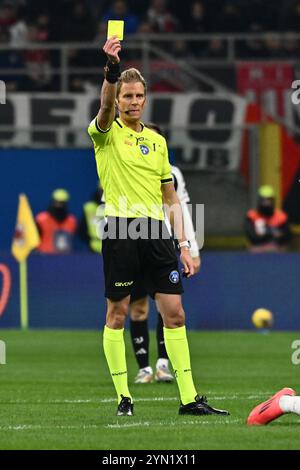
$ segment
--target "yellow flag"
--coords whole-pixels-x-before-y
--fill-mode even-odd
[[[29,203],[25,194],[19,194],[19,203],[16,226],[15,232],[12,244],[12,255],[16,258],[18,262],[22,262],[27,258],[31,251],[39,245],[40,241],[39,235],[32,213]]]

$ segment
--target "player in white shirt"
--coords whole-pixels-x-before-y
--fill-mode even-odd
[[[135,379],[135,383],[149,383],[154,379],[159,382],[171,382],[174,378],[169,369],[169,362],[164,342],[163,331],[163,324],[162,317],[158,311],[158,315],[156,332],[158,356],[155,373],[149,363],[149,334],[148,325],[149,303],[147,293],[141,285],[135,289],[131,296],[130,311],[130,329],[133,347],[139,367],[139,371]],[[186,187],[184,178],[180,170],[176,166],[172,166],[172,175],[175,189],[179,198],[182,208],[184,223],[185,234],[190,242],[190,251],[193,261],[195,273],[199,271],[200,267],[200,260],[199,249],[191,216],[187,205],[190,200]],[[159,127],[153,124],[146,124],[147,127],[161,134]],[[165,222],[171,234],[171,226],[169,221],[166,216]]]

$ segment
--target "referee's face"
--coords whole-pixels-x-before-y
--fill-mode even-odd
[[[131,82],[129,83],[123,83],[120,90],[119,95],[117,102],[120,117],[123,122],[133,123],[138,122],[141,118],[142,113],[145,105],[146,100],[144,87],[141,82]]]

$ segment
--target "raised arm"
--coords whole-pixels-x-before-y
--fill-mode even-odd
[[[97,117],[97,123],[100,129],[104,131],[110,128],[115,116],[115,104],[117,89],[117,83],[120,72],[120,59],[118,55],[121,50],[121,46],[120,42],[116,36],[114,36],[107,40],[103,48],[104,51],[108,59],[105,69],[105,77],[101,91],[101,105]]]

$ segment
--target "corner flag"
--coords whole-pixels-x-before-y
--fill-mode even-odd
[[[27,276],[27,258],[32,250],[38,246],[40,242],[39,234],[36,226],[34,220],[29,203],[25,194],[19,194],[19,203],[15,233],[13,239],[11,250],[13,255],[19,263],[20,275],[20,312],[21,328],[25,331],[28,327],[28,299]]]
[[[19,204],[16,225],[15,233],[13,239],[11,250],[13,255],[19,263],[26,260],[31,251],[39,245],[40,241],[39,235],[32,213],[29,203],[25,194],[19,194]]]

